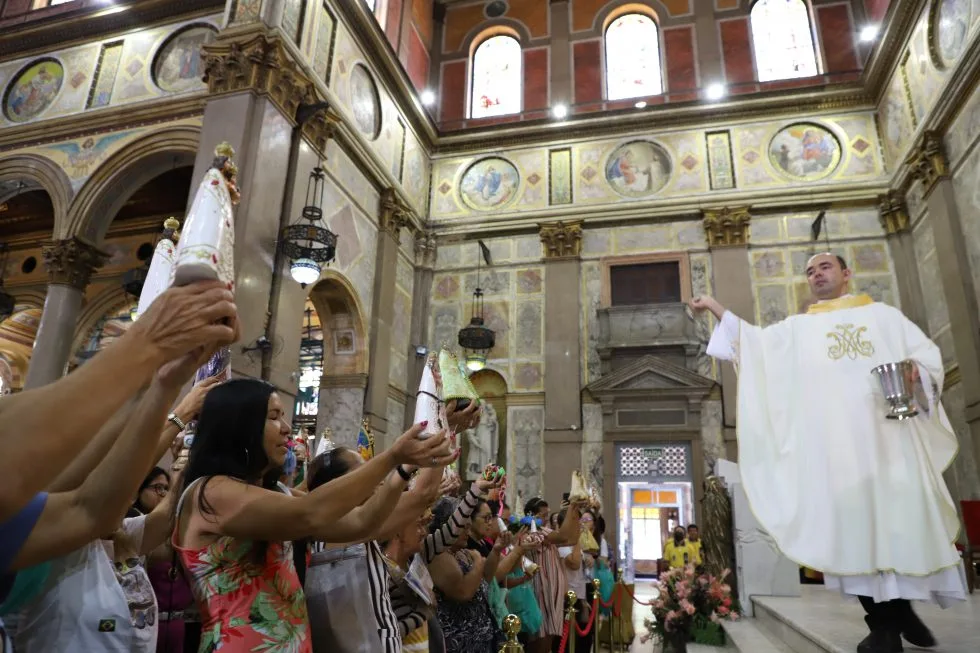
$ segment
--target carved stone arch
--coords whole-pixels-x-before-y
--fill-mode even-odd
[[[35,287],[31,288],[12,288],[8,289],[15,299],[15,312],[29,308],[39,308],[43,309],[47,291],[46,287]]]
[[[10,156],[0,157],[0,182],[24,181],[33,187],[43,189],[48,195],[52,203],[54,216],[54,237],[61,233],[67,221],[67,217],[74,193],[70,180],[62,168],[46,157],[35,154],[15,154]]]
[[[531,47],[532,38],[529,28],[522,22],[511,18],[499,17],[479,24],[468,31],[461,42],[461,50],[467,52],[468,59],[471,60],[476,50],[484,41],[495,36],[503,35],[515,38],[520,43],[522,50]]]
[[[659,33],[663,28],[663,21],[671,15],[664,4],[658,0],[627,0],[622,2],[610,3],[595,13],[593,21],[593,29],[604,37],[609,25],[615,20],[626,14],[639,13],[647,16],[655,21]]]
[[[87,181],[73,201],[69,210],[67,228],[62,238],[81,236],[95,243],[101,243],[110,224],[117,213],[135,192],[152,179],[174,168],[194,165],[200,142],[200,127],[195,125],[182,125],[162,128],[136,140],[124,147],[106,160]]]
[[[489,365],[483,369],[473,373],[469,377],[481,399],[484,406],[485,415],[494,414],[497,429],[495,459],[496,463],[508,469],[514,467],[514,455],[509,440],[508,417],[509,395],[506,368],[498,369]],[[466,466],[469,461],[471,432],[467,431],[460,435],[461,457],[462,462],[460,468],[468,479],[474,479],[473,475]],[[482,421],[480,426],[490,425]]]
[[[76,327],[71,352],[73,358],[83,345],[88,335],[103,317],[129,304],[136,303],[135,299],[123,290],[121,286],[113,285],[103,291],[87,302],[82,309]]]

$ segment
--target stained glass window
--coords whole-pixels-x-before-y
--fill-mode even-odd
[[[758,0],[751,9],[751,22],[752,36],[759,82],[810,77],[818,74],[813,38],[807,4],[802,0]]]
[[[471,118],[480,118],[517,113],[521,112],[523,91],[522,52],[520,44],[513,36],[499,35],[483,41],[474,52],[472,60],[472,75]]]
[[[607,100],[615,100],[656,95],[663,93],[663,79],[662,75],[658,28],[656,22],[647,15],[636,13],[621,16],[612,22],[606,30],[605,37]]]
[[[369,10],[373,12],[376,10],[377,0],[363,0],[364,2],[367,6]]]

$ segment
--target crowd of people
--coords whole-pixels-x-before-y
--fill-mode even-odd
[[[458,457],[453,434],[477,425],[481,416],[477,401],[460,410],[450,401],[444,431],[432,437],[425,422],[413,425],[386,449],[366,460],[356,451],[328,442],[310,462],[299,486],[292,487],[296,460],[288,447],[291,419],[275,387],[258,379],[207,380],[178,398],[201,364],[239,337],[234,295],[218,282],[201,282],[166,290],[122,337],[86,364],[55,383],[5,398],[0,404],[0,475],[0,639],[3,653],[281,651],[490,653],[503,641],[502,619],[511,612],[522,617],[521,639],[533,653],[556,650],[562,632],[566,590],[578,592],[580,620],[588,621],[593,578],[609,564],[602,517],[587,500],[564,501],[554,517],[547,501],[534,497],[514,515],[501,489],[504,477],[491,475],[461,489],[458,475],[445,473]],[[183,427],[196,422],[192,446],[181,455]],[[172,457],[175,465],[153,466]]]

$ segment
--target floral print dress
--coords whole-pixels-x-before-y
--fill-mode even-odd
[[[269,542],[263,565],[254,560],[254,541],[223,536],[201,549],[186,549],[177,545],[175,532],[172,542],[186,571],[200,612],[202,626],[199,653],[219,651],[223,653],[312,653],[310,630],[305,597],[293,561],[291,543]]]

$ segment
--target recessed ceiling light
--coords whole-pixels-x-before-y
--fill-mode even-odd
[[[859,37],[861,42],[871,42],[875,40],[878,35],[879,29],[877,25],[867,25],[861,29]]]
[[[422,91],[420,98],[423,105],[429,106],[435,103],[436,98],[435,93],[431,90],[427,89]]]
[[[718,83],[713,83],[706,88],[705,95],[706,99],[714,101],[719,100],[725,96],[726,92],[725,85]]]
[[[558,104],[553,107],[552,112],[554,117],[559,119],[563,119],[567,117],[568,113],[568,107],[563,104]]]
[[[638,109],[646,108],[647,104],[645,101],[637,101],[634,106]]]

